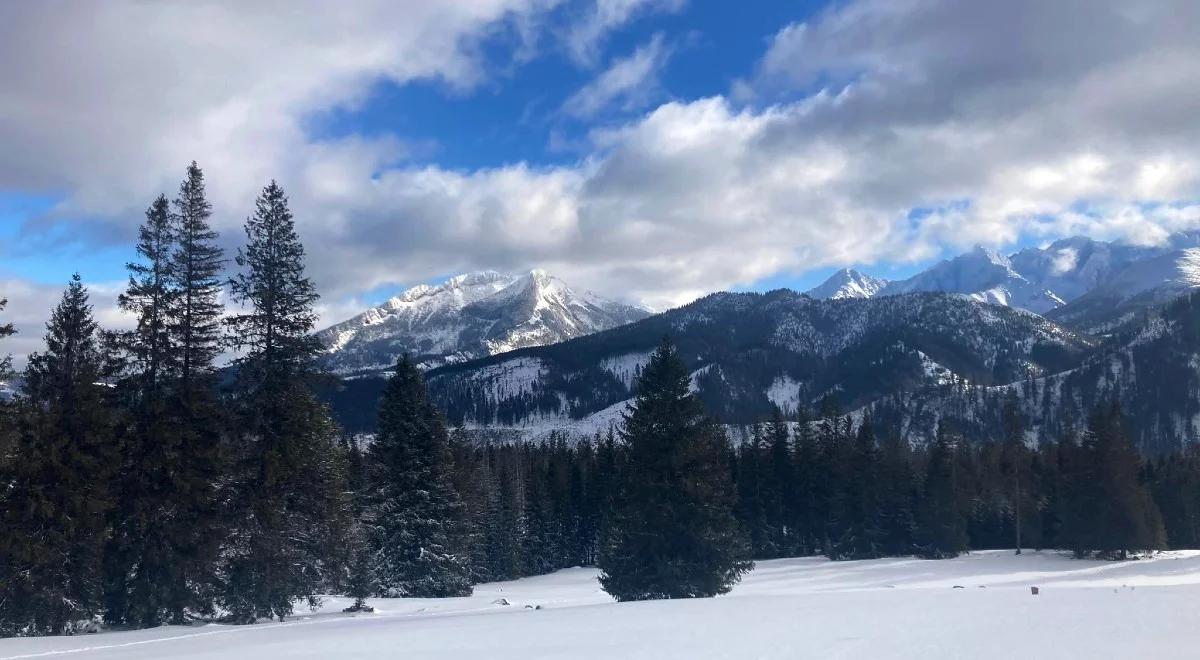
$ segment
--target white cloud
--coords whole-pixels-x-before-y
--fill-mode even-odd
[[[577,64],[590,67],[598,64],[604,42],[611,32],[629,23],[640,15],[654,13],[672,13],[682,10],[686,4],[686,0],[595,0],[585,12],[582,18],[573,23],[565,37],[565,44],[569,55]]]
[[[9,303],[0,313],[0,324],[12,322],[18,333],[0,341],[0,356],[12,355],[14,368],[20,369],[24,367],[29,354],[44,349],[45,324],[54,306],[58,304],[67,285],[42,285],[19,279],[0,279],[0,299],[7,298]],[[120,330],[132,328],[135,323],[120,311],[115,302],[124,285],[123,281],[122,282],[85,283],[89,292],[89,300],[93,308],[93,315],[102,328],[110,330]]]
[[[1200,227],[1200,42],[1194,38],[1200,7],[1190,2],[1053,2],[970,3],[953,0],[865,0],[845,4],[776,34],[756,71],[739,84],[752,105],[718,97],[666,103],[623,125],[592,132],[580,162],[546,168],[522,163],[464,172],[404,161],[401,138],[312,141],[303,130],[307,116],[331,106],[360,102],[374,80],[431,77],[465,88],[485,74],[470,45],[479,33],[538,8],[494,2],[418,4],[401,21],[383,4],[347,16],[315,3],[310,14],[231,16],[218,6],[89,4],[77,15],[26,18],[18,44],[0,38],[0,143],[0,188],[69,190],[67,205],[101,218],[130,235],[153,192],[173,189],[183,163],[195,157],[206,167],[224,231],[233,235],[259,186],[273,175],[289,189],[316,278],[334,315],[362,291],[472,269],[546,267],[578,286],[661,306],[774,275],[828,266],[921,259],[976,243],[1002,248],[1023,236],[1050,237],[1079,233],[1144,242],[1161,241],[1169,232]],[[634,15],[628,5],[598,3],[594,19],[607,30]],[[580,27],[580,54],[599,43]],[[35,12],[40,5],[9,5],[4,12]]]
[[[616,104],[623,112],[643,108],[660,92],[659,73],[670,58],[671,49],[665,45],[661,34],[656,34],[649,42],[639,47],[628,56],[616,59],[592,81],[577,91],[565,101],[562,107],[563,112],[577,118],[590,118]]]

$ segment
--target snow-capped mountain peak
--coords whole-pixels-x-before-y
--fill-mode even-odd
[[[645,310],[592,294],[576,294],[564,281],[541,269],[535,269],[518,274],[483,271],[458,275],[438,284],[420,284],[402,292],[384,303],[316,334],[326,348],[326,365],[336,373],[348,374],[381,370],[390,367],[401,354],[408,352],[421,364],[430,367],[519,348],[554,343],[628,323],[648,315]]]
[[[1063,304],[1063,300],[1053,292],[1030,281],[1015,270],[1011,260],[995,251],[978,245],[973,250],[954,258],[946,260],[906,280],[893,282],[880,291],[878,295],[893,295],[915,292],[946,292],[962,294],[981,302],[1016,307],[1042,314]]]
[[[860,299],[872,298],[888,284],[887,280],[873,277],[849,268],[843,268],[832,275],[823,283],[806,292],[810,297],[821,300],[855,298]]]

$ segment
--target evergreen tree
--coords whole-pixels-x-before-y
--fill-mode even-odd
[[[223,556],[223,591],[219,602],[239,621],[289,616],[296,598],[313,595],[324,581],[329,579],[339,512],[343,510],[344,470],[334,425],[324,405],[317,400],[309,385],[320,346],[311,333],[317,317],[312,308],[318,298],[311,282],[304,274],[304,253],[283,190],[272,181],[257,199],[255,215],[246,221],[247,246],[237,254],[236,262],[243,269],[232,282],[233,299],[249,309],[227,320],[234,346],[245,353],[235,361],[236,377],[232,387],[236,464],[230,498],[233,525]]]
[[[772,532],[771,544],[773,548],[773,555],[777,557],[790,556],[797,550],[796,529],[791,525],[794,479],[794,461],[791,436],[787,423],[780,408],[775,407],[771,419],[765,429],[766,438],[770,446],[770,471],[765,475],[766,520]]]
[[[744,558],[747,550],[732,513],[735,494],[724,459],[729,445],[721,429],[706,416],[699,400],[689,390],[690,374],[672,344],[665,338],[638,378],[636,399],[623,421],[622,437],[628,446],[628,463],[624,466],[608,542],[601,557],[601,586],[620,601],[689,597],[706,597],[727,592],[753,565]]]
[[[8,379],[11,375],[11,356],[5,354],[0,360],[0,379]],[[0,339],[11,336],[17,332],[11,323],[4,323],[0,325]],[[8,299],[0,298],[0,311],[4,310],[8,303]]]
[[[917,524],[916,519],[917,482],[914,470],[911,446],[893,433],[884,440],[880,449],[879,488],[883,551],[888,556],[912,555]]]
[[[879,497],[879,475],[876,443],[873,424],[870,418],[865,418],[860,426],[853,442],[848,444],[843,454],[844,467],[840,471],[843,490],[840,509],[843,517],[841,536],[834,542],[830,556],[834,559],[867,559],[881,556],[883,549],[883,523]]]
[[[76,273],[47,324],[45,352],[31,355],[26,373],[22,411],[12,472],[4,476],[4,491],[0,504],[0,519],[5,533],[0,535],[0,636],[27,634],[64,634],[77,622],[92,618],[101,608],[101,563],[106,534],[105,513],[111,502],[107,486],[115,468],[112,447],[112,419],[104,386],[100,382],[102,359],[87,292]]]
[[[118,394],[130,418],[121,440],[123,463],[112,520],[113,536],[105,558],[106,618],[112,623],[143,627],[186,622],[190,614],[211,614],[217,585],[216,558],[222,539],[217,485],[224,471],[221,450],[221,415],[216,402],[213,361],[218,351],[221,252],[207,223],[211,208],[206,200],[202,172],[192,163],[173,206],[160,196],[147,211],[136,248],[141,261],[127,264],[131,279],[119,304],[138,319],[137,327],[120,342],[132,359],[131,372],[118,383]]]
[[[752,428],[751,439],[738,448],[736,465],[737,479],[736,483],[738,496],[735,510],[741,527],[747,534],[752,556],[758,558],[769,558],[775,555],[775,548],[773,544],[774,532],[768,520],[768,488],[765,483],[768,479],[765,474],[770,466],[764,465],[767,453],[761,426],[755,423]]]
[[[463,544],[464,506],[451,481],[452,460],[445,425],[441,414],[431,402],[421,373],[406,354],[400,361],[383,394],[380,404],[378,435],[368,450],[367,460],[370,485],[364,519],[371,529],[373,549],[378,559],[377,574],[382,595],[404,597],[442,597],[465,596],[471,593],[470,568]]]
[[[918,536],[918,548],[922,555],[933,559],[954,557],[968,549],[968,541],[960,498],[960,491],[959,440],[942,427],[930,452],[921,502],[920,525]]]
[[[1013,539],[1017,555],[1022,553],[1022,534],[1027,526],[1027,517],[1032,507],[1028,497],[1028,488],[1030,453],[1025,444],[1024,424],[1017,407],[1015,396],[1006,401],[1003,413],[1004,440],[1002,450],[1002,472],[1007,478],[1013,530],[1014,535]]]
[[[175,246],[168,265],[170,277],[177,288],[172,311],[171,323],[179,353],[179,386],[181,401],[194,415],[202,411],[190,409],[204,404],[210,389],[210,378],[213,362],[220,352],[220,338],[222,307],[220,300],[222,284],[223,252],[216,242],[218,235],[207,223],[213,209],[207,200],[203,173],[193,161],[173,203]]]
[[[1069,503],[1064,516],[1063,535],[1078,556],[1096,552],[1104,556],[1126,557],[1130,551],[1143,551],[1159,549],[1165,546],[1165,536],[1160,511],[1139,476],[1140,459],[1124,428],[1120,410],[1115,402],[1099,408],[1093,413],[1082,443],[1074,450],[1075,456],[1071,467]]]

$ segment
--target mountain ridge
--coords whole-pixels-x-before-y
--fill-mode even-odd
[[[423,284],[407,289],[384,303],[315,333],[325,349],[323,360],[325,367],[339,376],[375,372],[390,368],[399,356],[408,352],[424,369],[530,346],[554,343],[644,318],[649,311],[587,292],[577,293],[557,277],[537,268],[518,274],[482,271],[456,275],[437,285]]]

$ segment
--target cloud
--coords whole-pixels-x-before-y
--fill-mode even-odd
[[[576,64],[587,67],[596,66],[600,59],[603,44],[611,32],[629,23],[640,15],[655,13],[672,13],[680,11],[686,6],[686,0],[596,0],[581,18],[572,24],[564,39],[566,48],[569,55]]]
[[[66,190],[65,205],[129,237],[153,192],[174,189],[183,163],[197,157],[208,173],[222,231],[233,237],[261,184],[275,176],[288,189],[329,314],[341,313],[365,291],[473,269],[546,267],[575,285],[662,307],[711,291],[821,267],[919,260],[979,243],[1002,248],[1022,238],[1082,234],[1147,243],[1200,224],[1200,45],[1189,29],[1200,23],[1200,7],[1191,2],[1018,1],[983,5],[952,0],[865,0],[843,4],[776,33],[758,65],[738,85],[744,95],[672,101],[619,124],[591,130],[579,162],[544,166],[522,163],[472,170],[453,170],[406,159],[403,136],[315,141],[304,132],[305,118],[328,107],[361,103],[375,80],[433,79],[467,90],[487,75],[477,49],[480,37],[539,10],[539,4],[494,2],[417,4],[402,20],[387,5],[367,5],[349,17],[315,3],[310,11],[232,17],[218,6],[88,4],[80,11],[41,16],[38,4],[6,6],[5,13],[23,12],[18,45],[0,39],[0,143],[0,188]],[[612,29],[645,7],[601,2],[588,19]],[[579,54],[603,41],[578,27]],[[601,95],[602,105],[625,103],[624,91]]]
[[[0,313],[0,324],[13,323],[17,334],[0,341],[0,357],[12,354],[13,366],[18,369],[24,368],[29,354],[44,349],[45,324],[54,306],[58,304],[67,285],[46,285],[15,279],[0,279],[0,299],[7,298],[9,303]],[[132,329],[134,322],[120,311],[116,302],[118,294],[123,288],[124,282],[107,282],[103,283],[87,283],[90,303],[93,307],[93,315],[102,328],[110,330]]]
[[[614,105],[627,112],[645,107],[660,90],[658,75],[671,56],[671,49],[664,45],[662,34],[655,34],[652,39],[627,56],[613,60],[607,69],[601,73],[592,81],[577,91],[564,102],[562,110],[565,114],[582,119],[587,119]]]

